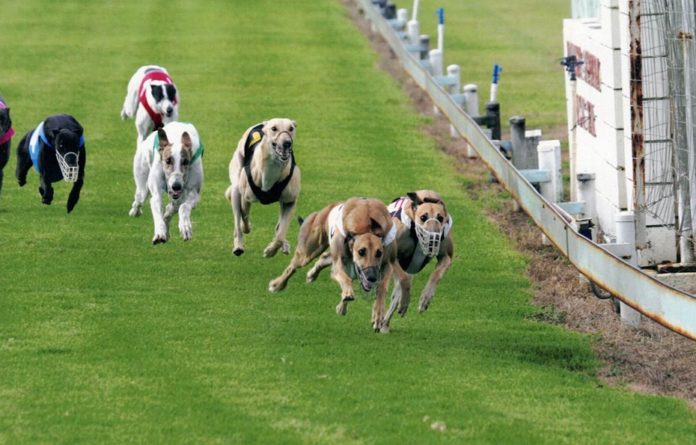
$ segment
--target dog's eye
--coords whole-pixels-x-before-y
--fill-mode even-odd
[[[361,248],[358,252],[358,254],[362,257],[364,257],[366,254],[367,253],[366,248]]]
[[[437,219],[441,224],[444,220],[444,217],[442,215],[438,215],[437,218]]]
[[[294,131],[294,127],[290,127],[289,130],[290,132]]]
[[[270,129],[274,132],[278,131],[277,130],[277,127],[275,126],[274,126]]]
[[[420,218],[421,221],[424,222],[428,220],[428,218],[427,214],[423,214]]]
[[[171,165],[173,161],[174,160],[170,157],[165,160],[165,161],[167,165]]]
[[[376,258],[381,258],[382,254],[382,252],[383,251],[379,250],[375,253]]]

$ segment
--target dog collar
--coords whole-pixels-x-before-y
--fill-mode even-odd
[[[254,182],[251,170],[251,162],[256,148],[263,138],[263,122],[253,127],[249,133],[245,142],[243,161],[243,165],[246,175],[248,183],[254,195],[260,203],[265,205],[278,202],[282,193],[289,183],[292,178],[296,164],[294,153],[291,153],[291,162],[290,173],[282,180],[274,184],[269,190],[265,191]]]
[[[11,127],[1,136],[0,137],[0,144],[3,144],[7,142],[13,137],[15,133],[14,129]],[[0,97],[0,109],[7,109],[6,103]]]
[[[9,141],[13,137],[15,133],[14,129],[10,127],[1,137],[0,135],[0,145],[1,145]]]
[[[42,140],[45,145],[51,148],[55,149],[53,145],[50,142],[45,134],[44,129],[44,122],[43,122],[37,127],[36,131],[38,132],[38,137]],[[84,146],[85,142],[84,138],[84,134],[80,136],[79,144],[78,148]]]
[[[139,86],[139,101],[155,125],[155,129],[163,128],[163,116],[159,113],[155,112],[149,104],[147,100],[147,91],[145,87],[147,82],[160,81],[166,84],[173,84],[173,81],[169,75],[163,71],[159,70],[154,70],[145,74]],[[171,101],[175,106],[177,103],[176,97]]]

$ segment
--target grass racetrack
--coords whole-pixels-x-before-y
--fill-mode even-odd
[[[605,387],[595,377],[591,338],[531,320],[530,287],[524,276],[525,261],[464,191],[450,159],[439,153],[420,130],[426,119],[415,114],[398,85],[375,65],[377,59],[338,1],[114,1],[25,1],[4,3],[0,17],[0,93],[10,105],[16,131],[13,151],[22,134],[52,113],[70,112],[85,126],[88,163],[82,198],[71,215],[65,213],[68,185],[57,183],[53,205],[41,205],[34,170],[23,189],[13,179],[15,152],[6,168],[0,212],[0,443],[488,443],[689,443],[696,435],[696,417],[683,401]],[[442,192],[454,217],[456,257],[428,312],[418,315],[415,302],[405,318],[393,320],[390,335],[373,334],[369,325],[371,300],[359,296],[344,318],[334,313],[340,290],[325,271],[313,285],[305,284],[301,270],[282,294],[268,294],[265,286],[287,265],[288,257],[262,258],[262,251],[272,235],[278,207],[254,205],[245,256],[231,256],[232,213],[224,198],[229,158],[243,131],[252,124],[273,116],[289,116],[299,123],[295,154],[304,178],[297,213],[304,216],[327,203],[354,195],[374,196],[386,201],[411,190],[428,187]],[[200,206],[193,211],[194,239],[186,243],[180,240],[174,219],[169,243],[152,247],[152,222],[148,205],[139,219],[127,217],[134,189],[131,170],[136,134],[132,121],[118,120],[127,82],[137,67],[153,63],[167,67],[181,93],[180,118],[195,123],[205,143],[205,185]],[[427,278],[424,273],[414,282],[415,301]],[[289,238],[294,247],[298,225],[293,221]],[[430,427],[440,421],[447,429]]]

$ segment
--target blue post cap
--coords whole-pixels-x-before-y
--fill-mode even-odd
[[[500,76],[500,74],[502,71],[502,67],[498,64],[494,64],[493,71],[492,79],[492,83],[497,84]]]
[[[444,25],[444,8],[438,8],[437,11],[438,20],[438,24],[443,25]]]

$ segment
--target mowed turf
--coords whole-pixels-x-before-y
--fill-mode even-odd
[[[436,9],[443,6],[445,10],[445,36],[444,45],[445,65],[460,64],[463,84],[474,83],[479,87],[480,112],[485,113],[485,105],[489,99],[493,64],[497,63],[503,67],[499,82],[498,99],[501,105],[501,114],[504,131],[508,129],[510,116],[523,115],[527,120],[528,128],[540,128],[545,132],[554,127],[552,138],[567,139],[563,129],[567,124],[564,79],[566,75],[560,61],[563,55],[562,19],[570,17],[571,0],[479,1],[441,0],[421,0],[419,10],[422,33],[430,34],[432,45],[436,45],[437,25]],[[397,7],[412,9],[413,0],[396,0]]]
[[[53,206],[40,204],[35,171],[21,190],[13,179],[14,153],[7,168],[0,208],[0,443],[540,443],[687,443],[696,437],[695,417],[684,402],[605,387],[593,376],[597,365],[589,338],[531,320],[530,287],[523,275],[525,261],[463,191],[452,163],[419,131],[425,119],[415,114],[398,85],[376,66],[376,57],[337,1],[134,2],[21,1],[4,4],[0,18],[0,94],[8,100],[19,136],[51,113],[70,112],[85,126],[88,155],[86,186],[73,214],[65,214],[68,184],[57,184]],[[369,327],[371,298],[359,294],[345,318],[334,313],[340,289],[325,273],[310,286],[300,271],[281,295],[266,292],[267,282],[282,271],[289,258],[262,259],[262,250],[271,237],[278,208],[254,205],[246,255],[238,259],[231,254],[231,211],[224,199],[229,157],[243,131],[252,124],[277,115],[297,120],[296,156],[304,179],[297,212],[304,216],[332,201],[357,194],[387,199],[425,186],[441,191],[453,214],[456,257],[428,312],[418,315],[415,302],[405,318],[394,320],[390,335],[374,334]],[[204,192],[200,206],[193,211],[194,239],[180,241],[174,219],[171,242],[152,247],[152,223],[148,207],[138,220],[127,216],[133,193],[131,166],[136,134],[132,121],[121,122],[118,117],[128,79],[138,66],[153,62],[167,66],[181,92],[181,119],[194,122],[206,144]],[[426,276],[417,277],[413,300],[417,301]],[[298,225],[293,221],[290,239],[294,247]],[[446,425],[444,432],[430,427],[435,421]]]

